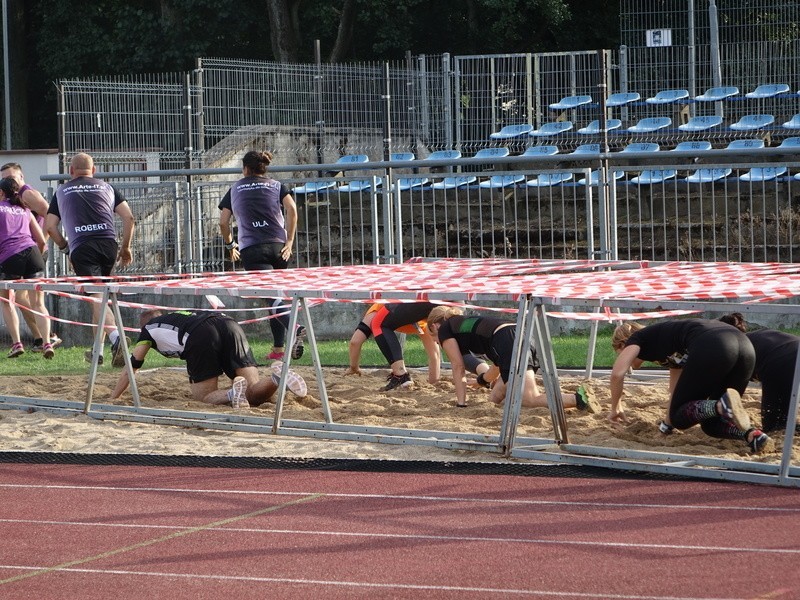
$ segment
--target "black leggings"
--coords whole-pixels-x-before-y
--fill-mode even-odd
[[[280,253],[285,244],[278,242],[252,245],[242,249],[240,254],[243,265],[246,270],[263,270],[284,269],[288,268],[288,262],[282,258]],[[269,319],[269,324],[273,338],[273,347],[284,347],[290,320],[290,315],[287,310],[289,304],[279,299],[267,299],[267,304],[271,313],[275,314],[286,311],[284,315]]]
[[[755,366],[755,351],[746,336],[734,328],[728,329],[715,328],[707,331],[696,337],[687,349],[688,357],[673,392],[669,409],[670,422],[678,429],[686,429],[698,423],[696,419],[692,417],[693,411],[681,410],[686,405],[699,400],[718,399],[724,394],[727,388],[732,388],[743,394]],[[713,437],[728,437],[729,423],[717,417],[700,421],[703,431]]]

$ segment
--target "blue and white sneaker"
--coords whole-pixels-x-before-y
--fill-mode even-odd
[[[244,377],[238,376],[234,378],[231,389],[228,390],[227,395],[229,402],[234,409],[240,409],[249,408],[250,405],[246,397],[247,381]]]
[[[750,418],[743,406],[740,395],[736,389],[728,388],[720,399],[722,412],[721,416],[727,420],[732,422],[737,428],[743,431],[748,431],[751,427],[751,423]]]

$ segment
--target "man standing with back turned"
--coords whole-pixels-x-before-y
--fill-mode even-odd
[[[127,201],[114,187],[104,181],[94,178],[95,169],[92,157],[85,153],[79,153],[72,158],[69,170],[71,179],[57,188],[46,217],[46,229],[56,246],[63,252],[69,255],[73,269],[78,276],[98,277],[111,275],[116,261],[122,266],[128,266],[132,260],[130,247],[134,230],[135,220]],[[103,330],[108,332],[111,341],[114,366],[123,366],[124,362],[118,333],[114,325],[113,316],[107,311]],[[123,225],[121,245],[116,242],[115,213],[121,218]],[[93,322],[98,323],[101,306],[95,302],[92,306]],[[92,353],[90,349],[85,356],[86,360],[92,361]],[[59,225],[63,220],[64,237],[59,230]],[[98,357],[98,364],[104,363],[102,354]]]

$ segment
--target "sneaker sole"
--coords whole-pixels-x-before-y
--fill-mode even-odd
[[[731,419],[736,426],[741,430],[746,431],[751,428],[751,422],[749,416],[743,406],[740,395],[735,389],[730,388],[725,391],[728,398],[728,403],[727,403],[731,413]]]
[[[306,335],[305,329],[301,329],[303,330],[297,332],[294,343],[291,350],[291,359],[297,359],[301,358],[304,352],[304,339]]]
[[[112,366],[116,368],[121,368],[125,366],[125,358],[121,341],[120,342],[117,348],[117,351],[112,354]],[[129,349],[132,343],[131,338],[126,336],[126,342]]]
[[[308,395],[307,385],[303,378],[298,374],[290,369],[288,372],[286,384],[288,389],[296,396],[302,398]],[[273,374],[273,381],[279,384],[283,366],[283,362],[275,362],[271,367]]]
[[[44,359],[50,360],[54,357],[55,353],[51,347],[50,349],[44,350],[42,354]]]
[[[238,376],[234,378],[231,389],[233,390],[231,401],[231,405],[235,409],[249,408],[250,406],[246,396],[247,381],[244,377]]]

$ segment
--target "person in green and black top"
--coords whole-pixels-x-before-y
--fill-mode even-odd
[[[464,316],[460,308],[439,305],[430,312],[427,320],[428,328],[432,335],[437,338],[451,364],[456,392],[456,406],[466,407],[466,372],[462,355],[468,352],[487,357],[500,369],[500,376],[492,387],[490,399],[497,404],[503,404],[510,372],[516,331],[515,324],[492,317]],[[523,391],[522,406],[531,407],[548,407],[546,394],[539,392],[535,377],[538,366],[534,348],[529,348]],[[582,386],[574,393],[563,393],[562,397],[565,408],[577,408],[594,413],[600,409],[587,387]]]

